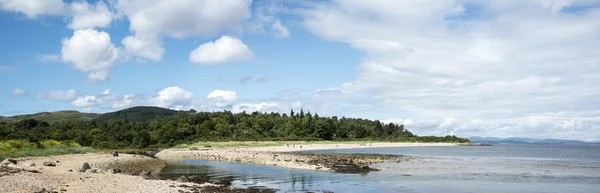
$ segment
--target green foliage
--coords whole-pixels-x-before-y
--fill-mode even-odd
[[[50,124],[48,122],[30,119],[20,121],[13,124],[0,123],[0,140],[24,140],[44,146],[56,145],[55,141],[43,141],[48,140],[64,141],[71,140],[83,146],[90,146],[98,149],[149,148],[172,147],[179,144],[187,144],[200,141],[326,141],[370,140],[404,142],[443,142],[462,143],[470,141],[453,136],[440,137],[426,136],[415,136],[402,125],[391,123],[387,124],[372,120],[340,117],[322,117],[302,110],[298,113],[291,112],[289,116],[287,114],[254,112],[250,114],[245,112],[234,114],[230,111],[216,112],[175,111],[156,107],[136,107],[106,114],[93,121],[61,121]],[[203,144],[212,147],[220,144]]]
[[[176,115],[178,111],[162,108],[156,107],[133,107],[130,108],[114,112],[103,114],[95,119],[94,120],[99,122],[111,120],[120,120],[136,122],[141,122],[152,121],[158,118],[170,117]]]
[[[70,110],[65,111],[49,112],[44,112],[33,114],[23,115],[19,115],[11,117],[0,117],[0,122],[5,122],[11,124],[17,123],[22,120],[31,119],[39,120],[41,121],[45,121],[49,123],[53,123],[61,121],[65,121],[69,120],[76,121],[90,121],[99,116],[101,114],[87,113],[83,113],[76,111]]]
[[[8,140],[4,141],[0,141],[0,160],[7,158],[41,156],[56,155],[67,154],[84,153],[92,151],[93,149],[89,147],[82,147],[78,144],[74,142],[70,141],[65,141],[61,142],[53,140],[43,140],[39,142],[31,142],[23,140]]]

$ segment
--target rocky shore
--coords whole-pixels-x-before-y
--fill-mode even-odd
[[[75,154],[59,156],[9,159],[0,162],[0,192],[4,193],[15,192],[37,192],[41,193],[52,192],[134,192],[172,192],[176,193],[187,192],[275,192],[272,190],[251,190],[230,188],[226,186],[209,183],[195,183],[189,180],[159,180],[159,171],[165,166],[164,161],[144,156],[123,154],[117,157],[107,154]]]
[[[229,148],[225,149],[201,149],[197,150],[177,149],[163,150],[155,156],[164,159],[193,159],[230,162],[245,163],[277,166],[298,169],[302,169],[348,173],[363,173],[373,171],[377,171],[377,169],[368,167],[372,164],[387,162],[398,162],[410,159],[406,156],[390,155],[366,154],[331,154],[315,153],[293,152],[278,152],[260,151],[250,148]]]

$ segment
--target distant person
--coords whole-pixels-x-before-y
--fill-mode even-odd
[[[113,157],[118,157],[118,152],[116,150],[112,152]]]

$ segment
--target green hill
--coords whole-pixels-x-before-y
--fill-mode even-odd
[[[43,112],[39,113],[22,115],[18,115],[10,117],[0,117],[0,122],[15,123],[22,120],[29,119],[34,119],[44,121],[51,123],[62,121],[70,120],[77,121],[89,121],[94,119],[100,116],[100,114],[90,113],[83,113],[78,111],[72,110],[63,110],[65,111],[47,112]]]
[[[177,114],[178,111],[157,107],[147,107],[142,106],[138,107],[134,107],[114,112],[102,114],[98,117],[93,120],[101,122],[111,120],[124,120],[136,122],[139,121],[151,121],[157,118],[170,117]]]

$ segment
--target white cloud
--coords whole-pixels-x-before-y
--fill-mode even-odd
[[[181,88],[177,86],[171,86],[173,87],[168,87],[158,92],[158,95],[150,99],[149,101],[151,105],[167,108],[174,108],[175,106],[182,105],[190,105],[192,101],[192,93]]]
[[[106,80],[108,77],[109,76],[107,71],[106,70],[103,70],[99,71],[91,72],[88,76],[88,80],[92,81],[93,82]]]
[[[33,19],[43,15],[64,15],[67,11],[66,6],[62,0],[0,0],[0,9],[2,10],[21,13],[30,19]]]
[[[114,14],[109,9],[106,3],[99,1],[94,5],[90,5],[85,1],[80,2],[74,2],[70,5],[73,15],[71,22],[67,27],[75,30],[99,27],[105,28],[109,26],[113,19]]]
[[[118,100],[113,101],[110,105],[111,108],[116,109],[120,109],[133,106],[134,105],[135,105],[138,100],[139,100],[137,96],[132,94],[128,94],[123,96]]]
[[[194,36],[211,37],[227,32],[238,33],[242,31],[242,22],[246,20],[250,17],[250,8],[251,0],[231,0],[227,1],[217,0],[206,0],[202,1],[190,0],[170,1],[172,0],[118,0],[116,5],[120,13],[126,16],[130,22],[130,31],[135,35],[130,36],[123,40],[125,48],[128,52],[134,55],[147,58],[156,61],[160,60],[164,51],[160,45],[161,37],[166,36],[180,39]],[[139,46],[140,44],[151,45],[147,50],[145,46]]]
[[[276,20],[272,25],[272,30],[275,32],[273,32],[276,37],[279,38],[289,37],[290,35],[288,29],[281,24],[280,20]]]
[[[259,112],[278,112],[282,111],[278,103],[274,102],[265,102],[256,104],[249,103],[245,103],[237,105],[236,105],[232,108],[232,112],[235,113],[240,113],[245,111],[245,112],[249,113],[258,111]]]
[[[598,133],[600,121],[596,118],[600,95],[600,88],[593,83],[600,82],[600,55],[591,50],[600,49],[600,19],[600,11],[590,8],[586,1],[543,1],[460,1],[421,0],[417,1],[382,1],[372,2],[335,0],[329,3],[317,4],[309,8],[300,10],[304,19],[303,24],[311,32],[326,40],[345,43],[365,53],[355,79],[351,81],[351,89],[335,89],[319,90],[318,95],[342,97],[350,96],[362,98],[363,103],[391,111],[400,111],[409,114],[414,124],[411,128],[417,133],[432,133],[429,128],[438,128],[441,119],[456,118],[456,135],[477,135],[557,137],[575,139],[594,138],[599,139],[600,135],[589,136],[589,133]],[[566,119],[584,122],[574,132],[557,129]],[[576,5],[582,8],[575,13],[562,8]],[[322,105],[336,104],[339,100]],[[476,124],[471,120],[479,120]]]
[[[210,103],[219,108],[223,108],[235,104],[239,99],[236,92],[235,91],[215,90],[214,91],[208,94],[207,98]]]
[[[295,102],[291,104],[290,103],[290,108],[294,110],[299,110],[303,107],[301,102],[299,101],[297,101]]]
[[[292,11],[283,5],[267,1],[262,2],[254,2],[253,6],[254,8],[254,16],[248,27],[251,31],[261,32],[270,31],[277,38],[285,38],[290,36],[290,32],[281,22],[280,18],[280,14],[288,14],[292,12]],[[271,26],[268,30],[265,26]],[[301,4],[306,2],[295,2]],[[289,1],[285,3],[290,3]]]
[[[106,95],[110,94],[110,89],[108,88],[102,92],[101,93],[102,95]]]
[[[211,64],[222,63],[230,61],[241,61],[248,60],[253,57],[254,54],[252,52],[242,41],[233,37],[227,36],[223,36],[214,42],[205,43],[201,45],[190,53],[189,58],[190,62],[201,64]]]
[[[61,52],[63,61],[72,63],[74,68],[83,72],[90,72],[89,79],[94,81],[107,79],[108,75],[107,70],[112,67],[118,56],[118,51],[111,42],[111,39],[108,33],[94,30],[92,29],[87,29],[83,30],[76,30],[71,38],[65,38],[62,42]]]
[[[38,95],[38,99],[60,100],[70,100],[74,99],[77,95],[77,92],[73,89],[69,89],[71,90],[63,91],[55,91],[57,90],[50,91],[46,92],[48,93],[43,93]]]
[[[74,106],[78,108],[88,108],[95,105],[99,102],[96,98],[95,96],[82,96],[84,97],[79,97],[71,103]]]
[[[154,37],[148,38],[141,38],[137,36],[128,36],[122,40],[122,43],[128,52],[141,57],[149,59],[156,62],[161,60],[162,56],[165,51],[161,46],[161,42]]]
[[[18,89],[14,89],[12,92],[12,95],[17,96],[23,96],[27,93],[25,91],[19,88],[16,88]]]

